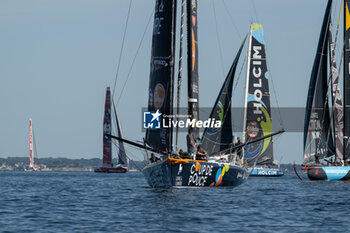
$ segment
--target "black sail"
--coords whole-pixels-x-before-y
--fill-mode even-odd
[[[155,11],[153,31],[150,77],[149,86],[149,90],[148,111],[153,112],[157,111],[165,115],[172,115],[173,111],[173,92],[174,76],[175,36],[176,0],[157,0],[155,6]],[[172,127],[166,128],[161,127],[158,129],[147,129],[146,134],[146,143],[154,149],[159,151],[168,152],[172,151]]]
[[[269,75],[267,67],[264,36],[263,33],[263,28],[261,24],[252,24],[249,47],[246,92],[245,102],[244,133],[243,132],[244,141],[247,142],[268,135],[272,133],[272,124],[270,100],[269,85]],[[250,144],[244,148],[244,158],[248,161],[253,159],[259,156],[258,164],[269,164],[273,163],[273,151],[272,138],[270,137],[258,142]]]
[[[120,164],[125,167],[129,166],[128,165],[128,162],[124,142],[119,140],[118,143],[118,164]],[[121,138],[124,138],[121,126],[118,115],[117,110],[113,102],[114,108],[114,112],[115,116],[116,126],[117,136]]]
[[[246,39],[245,38],[239,50],[233,63],[222,87],[217,98],[214,106],[212,110],[209,118],[221,121],[221,128],[206,128],[203,134],[201,139],[203,148],[210,154],[208,155],[214,155],[219,152],[228,149],[232,144],[233,139],[232,132],[231,109],[231,103],[233,83],[234,79],[235,73],[240,56]]]
[[[335,150],[331,133],[330,124],[330,117],[327,94],[328,90],[327,81],[328,83],[327,59],[328,51],[327,46],[328,48],[328,28],[331,17],[330,18],[330,13],[332,2],[332,0],[329,0],[327,5],[319,40],[317,50],[311,75],[307,100],[304,129],[304,159],[303,163],[306,164],[315,161],[315,153],[318,153],[319,157],[322,158],[330,156],[335,153]]]
[[[350,159],[350,140],[349,142],[350,134],[350,67],[349,69],[350,63],[350,14],[349,10],[350,4],[350,0],[345,0],[344,3],[345,3],[344,10],[344,78],[344,133],[344,160],[346,161]]]
[[[197,31],[198,27],[197,12],[197,0],[187,0],[187,34],[188,42],[187,40],[188,62],[188,115],[191,115],[190,119],[194,119],[197,121],[199,118],[199,87],[198,64],[198,35]],[[194,127],[193,131],[193,135],[195,139],[199,138],[199,129]]]

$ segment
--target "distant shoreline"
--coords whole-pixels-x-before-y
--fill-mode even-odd
[[[93,172],[95,168],[101,167],[102,163],[102,160],[97,158],[89,159],[80,159],[58,158],[54,158],[48,157],[50,158],[40,158],[36,160],[35,165],[41,171],[66,171],[73,172],[75,171],[80,172],[84,171],[89,172]],[[9,157],[7,158],[0,158],[0,171],[32,171],[29,167],[29,158],[25,157]],[[129,160],[129,171],[134,172],[142,169],[144,165],[144,161],[137,161]],[[113,164],[117,164],[117,160],[113,160]]]
[[[72,168],[64,168],[60,169],[42,169],[38,171],[40,172],[94,172],[94,169],[90,169]],[[12,172],[32,172],[32,170],[13,170],[15,169],[10,170],[2,169],[0,167],[0,173],[1,171]],[[131,169],[127,171],[130,172],[142,172],[136,169]]]
[[[47,172],[94,172],[95,168],[101,167],[102,163],[102,160],[97,158],[89,159],[84,159],[54,158],[48,157],[50,158],[40,158],[36,160],[36,167],[38,167],[40,171]],[[0,158],[0,171],[30,171],[29,164],[29,158],[25,157],[9,157],[7,158]],[[137,172],[143,169],[144,165],[144,161],[137,161],[129,160],[129,172]],[[280,166],[284,173],[294,173],[293,164],[281,164]],[[117,160],[113,160],[113,164],[117,164]],[[301,166],[298,164],[297,169]]]

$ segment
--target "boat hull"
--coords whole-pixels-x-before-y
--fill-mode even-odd
[[[127,168],[123,167],[99,167],[101,168],[97,168],[93,171],[95,172],[100,173],[125,173],[127,172]]]
[[[338,166],[340,167],[332,166],[322,166],[324,167],[318,166],[320,167],[309,167],[305,168],[307,171],[308,178],[311,180],[349,180],[350,182],[350,166]]]
[[[240,167],[225,164],[215,163],[211,163],[203,161],[196,161],[184,159],[178,161],[172,160],[168,160],[150,164],[143,169],[143,173],[148,183],[152,187],[190,187],[188,186],[197,187],[214,187],[221,186],[234,187],[243,183],[247,180],[249,175],[248,171]]]
[[[279,177],[284,175],[283,171],[280,170],[276,168],[254,168],[252,172],[252,168],[249,168],[250,176],[256,176],[273,177]]]

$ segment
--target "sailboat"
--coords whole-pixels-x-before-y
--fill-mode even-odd
[[[29,168],[33,171],[39,171],[39,168],[37,167],[35,167],[35,160],[34,162],[35,155],[34,151],[35,152],[33,144],[34,142],[34,138],[32,126],[32,119],[29,119],[29,149],[30,159]]]
[[[187,39],[187,61],[188,75],[187,79],[188,109],[188,119],[183,123],[173,116],[174,92],[174,81],[176,10],[176,0],[156,0],[153,33],[148,105],[148,111],[144,112],[144,126],[146,133],[143,145],[135,142],[111,135],[110,137],[130,144],[145,150],[146,154],[145,159],[146,165],[142,171],[150,187],[185,187],[189,186],[196,187],[211,187],[224,186],[235,187],[245,182],[249,175],[248,169],[241,164],[237,164],[232,159],[232,151],[236,149],[272,136],[278,133],[267,135],[239,145],[232,145],[231,108],[232,86],[238,61],[245,41],[244,40],[241,46],[222,87],[209,119],[203,122],[199,120],[199,93],[197,29],[198,25],[197,10],[197,0],[182,0],[181,14],[180,51],[177,96],[177,117],[179,113],[179,99],[182,76],[182,44],[185,9],[186,5]],[[189,132],[193,133],[193,139],[200,139],[200,125],[210,125],[205,129],[203,145],[210,142],[216,151],[208,151],[207,159],[197,158],[188,154],[184,156],[178,151],[173,151],[173,135],[174,123],[189,125]],[[176,148],[177,144],[178,133],[176,129]],[[173,122],[166,126],[164,122]]]
[[[255,139],[268,135],[272,133],[272,126],[269,89],[268,82],[268,74],[266,60],[263,29],[261,24],[252,24],[250,32],[248,55],[245,99],[243,135],[243,141],[250,142]],[[234,65],[231,69],[222,88],[211,113],[210,118],[220,119],[223,123],[222,129],[220,131],[216,129],[206,129],[203,134],[202,139],[202,145],[205,150],[211,154],[218,154],[229,150],[233,145],[233,141],[231,117],[231,101],[233,80],[236,63],[236,59]],[[239,156],[239,162],[249,166],[249,171],[251,176],[282,176],[283,172],[274,164],[273,153],[273,145],[271,136],[262,140],[249,144],[244,147],[235,150],[234,157],[230,157],[232,162],[237,161]],[[238,54],[240,54],[244,43],[244,41]]]
[[[339,77],[336,64],[335,49],[335,42],[332,35],[332,25],[331,18],[332,0],[328,0],[323,21],[316,54],[311,75],[307,99],[304,129],[304,152],[302,168],[311,180],[350,180],[350,148],[349,144],[350,128],[350,81],[349,83],[350,75],[349,69],[350,61],[350,46],[349,42],[350,38],[350,15],[349,10],[350,0],[344,0],[344,44],[340,44],[343,48],[344,72],[343,71],[344,87],[344,103],[343,105],[339,82]]]
[[[123,173],[127,172],[128,168],[128,164],[125,147],[124,143],[121,141],[119,141],[118,148],[119,149],[118,154],[118,164],[114,168],[112,160],[112,143],[111,138],[105,134],[111,134],[112,128],[111,112],[112,106],[112,102],[111,98],[110,87],[107,87],[106,93],[105,106],[103,126],[103,163],[102,167],[94,169],[95,172],[112,173]],[[119,137],[123,137],[121,127],[115,106],[114,105],[114,110],[116,125],[117,132]]]
[[[267,62],[265,48],[265,43],[263,31],[263,26],[260,24],[251,24],[250,39],[248,53],[245,99],[243,127],[243,141],[251,141],[251,140],[272,133],[272,124],[270,98],[269,87],[269,73],[267,67]],[[247,145],[244,149],[244,153],[243,157],[250,166],[250,176],[266,176],[275,177],[284,175],[283,171],[280,170],[279,166],[274,159],[273,142],[273,138],[267,138],[261,141]],[[257,160],[253,162],[256,158]]]

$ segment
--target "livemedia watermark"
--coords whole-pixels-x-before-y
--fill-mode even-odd
[[[223,112],[214,112],[211,118],[212,108],[208,107],[201,107],[199,110],[199,117],[198,121],[193,120],[191,115],[188,114],[188,108],[181,108],[178,115],[176,108],[173,109],[172,114],[168,114],[162,113],[160,109],[155,111],[150,111],[146,108],[141,108],[141,129],[144,133],[147,130],[155,130],[163,128],[178,128],[178,132],[187,132],[189,127],[197,127],[202,131],[207,128],[216,129],[224,127],[224,121],[227,122],[227,117],[231,118],[231,127],[233,132],[238,133],[243,132],[244,123],[248,128],[248,124],[244,120],[245,112],[254,112],[254,108],[247,108],[249,109],[232,107],[230,114]],[[305,117],[305,108],[299,107],[286,107],[282,108],[271,108],[267,115],[263,114],[259,116],[255,116],[249,113],[248,120],[252,122],[255,120],[257,125],[261,125],[261,123],[268,124],[271,122],[271,128],[273,132],[283,129],[287,132],[300,133],[304,132]],[[324,110],[319,110],[310,115],[310,120],[321,119],[324,114]]]

